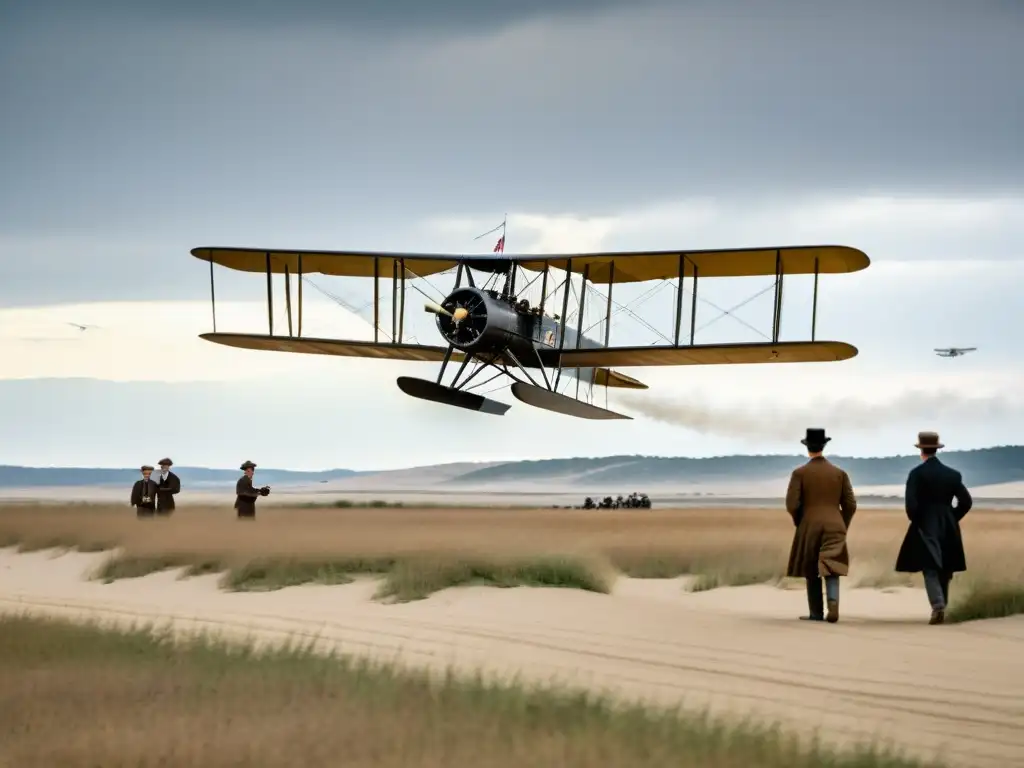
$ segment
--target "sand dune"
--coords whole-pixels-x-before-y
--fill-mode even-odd
[[[203,627],[273,639],[296,634],[347,650],[419,665],[471,668],[544,680],[555,678],[638,697],[776,719],[805,731],[818,726],[829,741],[879,737],[926,756],[941,755],[952,764],[967,766],[1024,766],[1024,617],[935,628],[922,623],[928,611],[923,593],[915,590],[846,590],[842,599],[843,617],[838,626],[795,621],[804,606],[802,592],[758,586],[686,594],[682,580],[621,580],[612,596],[557,589],[457,588],[411,604],[385,605],[369,600],[376,585],[367,580],[340,587],[306,586],[265,593],[227,593],[216,589],[216,575],[183,580],[170,571],[107,585],[84,580],[84,575],[104,559],[102,554],[40,552],[19,554],[0,550],[0,609],[101,616],[119,621],[168,620],[181,627]]]

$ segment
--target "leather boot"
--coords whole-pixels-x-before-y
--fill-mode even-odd
[[[830,576],[826,578],[826,592],[828,612],[825,620],[830,623],[836,623],[839,619],[839,576]]]
[[[801,617],[801,619],[815,621],[824,621],[824,603],[822,591],[821,578],[808,578],[806,581],[809,615]]]

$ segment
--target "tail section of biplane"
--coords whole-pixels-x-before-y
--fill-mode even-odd
[[[210,263],[211,298],[214,290],[214,264],[245,272],[266,273],[269,333],[265,334],[217,333],[214,302],[214,331],[200,336],[212,342],[245,349],[420,362],[440,362],[440,371],[434,380],[403,376],[396,381],[400,390],[411,397],[488,414],[503,415],[511,406],[471,391],[502,375],[512,379],[511,394],[524,404],[581,419],[630,419],[579,398],[580,384],[591,394],[593,387],[643,389],[648,386],[613,367],[832,362],[853,358],[858,350],[847,342],[816,340],[818,275],[854,272],[866,268],[870,262],[862,251],[840,246],[801,246],[791,247],[705,251],[672,251],[483,257],[378,252],[276,251],[241,248],[195,248],[192,255]],[[773,275],[775,295],[771,335],[766,342],[696,344],[697,278]],[[373,278],[373,341],[314,338],[302,335],[302,277],[311,274]],[[641,346],[614,346],[609,343],[613,285],[668,280],[676,286],[674,321],[670,343]],[[429,301],[424,310],[435,314],[441,345],[403,342],[407,277],[422,278],[455,269],[455,287],[439,305]],[[814,297],[810,340],[780,340],[783,277],[795,274],[814,274]],[[587,337],[582,326],[586,283],[608,285],[604,344]],[[273,334],[273,274],[284,274],[288,335]],[[537,273],[527,286],[542,277],[540,306],[534,307],[516,296],[516,274],[529,270]],[[381,341],[380,295],[382,279],[391,281],[392,311],[390,341]],[[563,271],[559,313],[545,311],[550,270]],[[570,284],[574,275],[581,276],[575,328],[568,327]],[[475,286],[474,271],[505,279],[500,290]],[[684,281],[692,283],[687,339],[683,334]],[[293,334],[291,277],[298,277],[298,332]],[[576,379],[576,398],[558,391],[563,379]],[[459,366],[448,384],[442,382],[450,362]],[[470,385],[486,369],[495,375]]]

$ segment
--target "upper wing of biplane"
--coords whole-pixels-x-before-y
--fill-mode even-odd
[[[190,252],[196,257],[234,270],[259,273],[319,274],[356,277],[388,277],[402,265],[412,275],[424,277],[457,267],[461,263],[472,266],[477,261],[483,269],[493,270],[496,264],[516,264],[530,270],[543,271],[546,266],[587,276],[594,283],[627,283],[695,276],[706,277],[768,276],[778,274],[838,274],[862,270],[871,263],[861,250],[844,246],[820,245],[783,247],[701,250],[643,251],[544,255],[512,255],[490,256],[354,251],[281,250],[251,248],[199,247]]]

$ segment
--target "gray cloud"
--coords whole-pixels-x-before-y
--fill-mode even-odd
[[[668,6],[598,5],[570,17],[540,14],[487,20],[479,11],[477,30],[467,31],[463,7],[429,4],[406,24],[381,14],[374,36],[348,23],[284,25],[256,11],[227,29],[226,3],[206,10],[194,2],[166,12],[174,23],[138,13],[72,19],[23,3],[20,23],[4,24],[0,39],[0,97],[6,108],[0,122],[0,228],[8,232],[125,228],[148,232],[270,222],[295,228],[385,211],[392,219],[464,209],[523,208],[604,212],[687,192],[735,197],[868,190],[1001,191],[1020,189],[1024,168],[1024,110],[1016,94],[1016,73],[1024,69],[1023,15],[1000,3],[824,3],[793,0],[786,4],[690,2]],[[312,21],[327,8],[343,5],[287,5],[294,18]],[[432,19],[431,35],[408,36],[408,25]]]
[[[1012,268],[982,264],[966,276],[952,264],[886,272],[884,263],[904,259],[1019,259],[1020,221],[980,221],[955,230],[944,220],[919,220],[884,233],[870,223],[790,227],[783,212],[808,200],[870,192],[967,197],[1019,189],[1024,172],[1022,108],[1016,78],[1024,66],[1020,4],[951,2],[729,4],[707,1],[670,4],[564,3],[539,12],[537,4],[277,4],[252,5],[241,23],[226,2],[166,4],[5,4],[0,38],[0,303],[7,305],[89,300],[207,297],[207,272],[187,251],[200,244],[413,250],[477,250],[466,238],[430,235],[419,225],[428,216],[513,211],[619,213],[668,199],[717,195],[724,215],[710,227],[630,231],[609,237],[609,248],[703,246],[837,239],[866,249],[877,265],[864,274],[823,282],[819,334],[856,343],[865,361],[906,366],[936,345],[982,345],[985,360],[1013,366],[1020,355],[1009,329],[1021,323]],[[218,272],[218,298],[263,299],[261,278]],[[787,291],[784,332],[806,334],[809,303],[800,304],[795,280]],[[702,287],[702,296],[726,308],[757,290],[748,285]],[[705,340],[756,338],[728,318],[712,326]],[[738,313],[765,328],[768,296]]]
[[[12,5],[4,14],[9,23],[30,23],[41,18],[126,20],[140,24],[178,23],[244,29],[266,29],[313,28],[325,25],[340,27],[356,26],[361,30],[387,35],[437,33],[450,35],[454,32],[493,28],[539,16],[555,18],[600,12],[607,9],[627,6],[625,0],[521,0],[515,3],[482,3],[471,0],[446,0],[434,3],[425,3],[414,0],[391,0],[387,3],[363,2],[332,2],[328,0],[293,0],[285,4],[272,0],[248,0],[243,7],[231,0],[181,0],[171,3],[154,0],[96,0],[85,6],[73,0],[50,0],[44,9],[23,4]],[[650,6],[665,0],[641,0],[641,4]],[[637,6],[636,0],[628,5]]]

